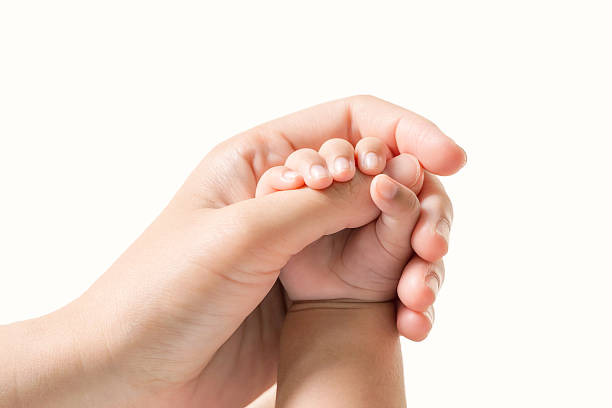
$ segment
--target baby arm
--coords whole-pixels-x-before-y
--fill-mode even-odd
[[[376,210],[371,221],[350,231],[355,234],[338,233],[323,238],[297,254],[281,272],[281,279],[291,300],[303,300],[290,306],[281,337],[281,354],[278,378],[277,407],[323,406],[348,406],[352,407],[387,406],[405,406],[400,346],[396,326],[394,299],[400,274],[410,254],[410,236],[419,214],[419,205],[413,190],[420,190],[423,175],[417,161],[407,154],[394,158],[377,139],[362,139],[354,149],[347,141],[335,139],[325,143],[319,151],[309,150],[295,151],[283,165],[269,170],[260,180],[256,191],[259,196],[285,190],[301,188],[324,189],[341,182],[349,182],[351,187],[337,190],[340,200],[351,202],[354,210],[361,213]],[[331,266],[344,257],[343,264],[360,265],[341,272],[348,277],[338,280],[338,268]],[[388,174],[371,178],[383,171]],[[424,317],[423,325],[431,323]]]
[[[281,337],[276,406],[281,408],[310,407],[405,407],[405,399],[400,342],[395,323],[395,302],[337,302],[316,301],[294,304],[287,313]]]

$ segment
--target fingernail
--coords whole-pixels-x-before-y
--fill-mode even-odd
[[[438,292],[440,287],[440,282],[437,274],[433,272],[431,272],[426,276],[425,280],[425,284],[431,289],[435,296]]]
[[[300,174],[296,172],[291,170],[288,170],[283,173],[281,177],[284,181],[289,182],[293,182],[299,175]]]
[[[429,307],[424,313],[424,315],[428,318],[432,325],[434,325],[433,324],[435,320],[435,315],[434,311],[432,307]]]
[[[406,174],[411,174],[413,175],[413,179],[409,181],[408,181],[404,184],[409,188],[413,189],[411,188],[415,187],[420,180],[422,175],[421,172],[421,165],[417,158],[413,156],[411,156],[413,166],[415,166],[410,170],[406,170]]]
[[[460,146],[457,146],[462,150],[464,158],[463,161],[462,167],[466,165],[467,161],[467,154],[465,150]]]
[[[376,187],[379,193],[385,198],[390,200],[394,198],[397,193],[398,189],[398,185],[386,177],[380,177],[377,182]]]
[[[365,156],[364,158],[364,162],[365,168],[370,169],[374,169],[377,167],[378,163],[378,157],[376,153],[372,152],[368,152]]]
[[[335,159],[334,164],[334,169],[336,173],[341,173],[349,169],[350,168],[350,164],[347,158],[343,157],[339,157]]]
[[[327,169],[321,165],[316,164],[311,166],[310,171],[312,178],[316,179],[320,179],[325,178],[329,176],[329,173]]]
[[[444,218],[443,218],[441,219],[440,219],[436,226],[436,231],[439,235],[443,237],[446,242],[450,241],[449,240],[450,228],[450,224],[448,220]]]

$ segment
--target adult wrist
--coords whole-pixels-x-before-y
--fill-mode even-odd
[[[75,406],[116,407],[126,406],[128,401],[128,393],[125,385],[114,370],[104,338],[98,336],[100,332],[92,332],[90,324],[83,321],[82,317],[69,306],[39,318],[14,323],[1,328],[0,343],[4,350],[1,354],[3,371],[0,377],[0,406],[28,407],[32,406],[61,407]]]

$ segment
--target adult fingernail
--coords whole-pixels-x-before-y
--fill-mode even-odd
[[[364,158],[364,162],[365,168],[370,169],[374,169],[377,167],[378,163],[378,156],[376,153],[372,152],[368,152],[365,156]]]
[[[433,272],[431,272],[426,276],[425,281],[426,286],[427,286],[431,289],[435,296],[438,292],[440,287],[440,282],[437,274]]]
[[[450,228],[450,224],[448,220],[444,218],[443,218],[438,221],[438,222],[436,226],[436,231],[439,235],[443,237],[446,242],[450,241],[449,240]]]
[[[466,165],[467,161],[467,154],[466,152],[461,146],[457,145],[461,150],[463,153],[463,162],[462,167]]]
[[[424,315],[428,318],[432,325],[434,325],[433,324],[435,320],[435,316],[434,309],[431,307],[429,307],[424,313]]]
[[[381,195],[385,198],[390,200],[394,198],[398,191],[398,187],[396,183],[395,183],[387,177],[380,177],[377,182],[376,188]]]
[[[299,174],[299,173],[296,172],[291,170],[288,170],[283,173],[281,177],[284,181],[288,182],[292,182],[298,178]]]
[[[349,169],[350,168],[350,164],[347,158],[343,157],[339,157],[335,159],[334,164],[334,169],[336,173],[341,173]]]
[[[313,179],[320,179],[328,177],[329,175],[328,169],[321,165],[316,164],[310,167],[310,173]]]

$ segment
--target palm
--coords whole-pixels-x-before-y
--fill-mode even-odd
[[[276,382],[279,349],[280,333],[285,316],[285,296],[281,286],[277,282],[264,300],[245,320],[241,325],[218,350],[199,377],[196,394],[201,391],[204,395],[203,400],[208,402],[210,386],[219,391],[214,396],[215,402],[224,401],[224,406],[244,406]],[[203,406],[200,398],[194,398],[194,406]]]
[[[266,297],[246,319],[216,353],[199,377],[197,389],[205,394],[207,388],[206,383],[212,381],[219,385],[216,389],[223,390],[215,398],[232,402],[227,405],[245,405],[276,382],[280,334],[286,311],[286,301],[284,291],[278,281],[272,288]],[[257,179],[268,168],[278,164],[273,161],[264,162],[260,170],[251,164],[258,160],[245,158],[251,149],[255,149],[254,156],[258,155],[258,145],[244,145],[231,142],[220,146],[223,151],[218,162],[204,162],[191,179],[196,184],[200,181],[197,176],[202,173],[207,174],[205,192],[196,203],[199,207],[218,207],[249,199],[254,197]],[[227,169],[232,169],[232,188],[228,190],[225,180],[209,176],[213,173],[222,177],[227,174]],[[202,190],[201,185],[193,188],[187,186],[186,190],[195,194]],[[289,153],[289,149],[285,154],[279,152],[278,161],[282,162]]]

